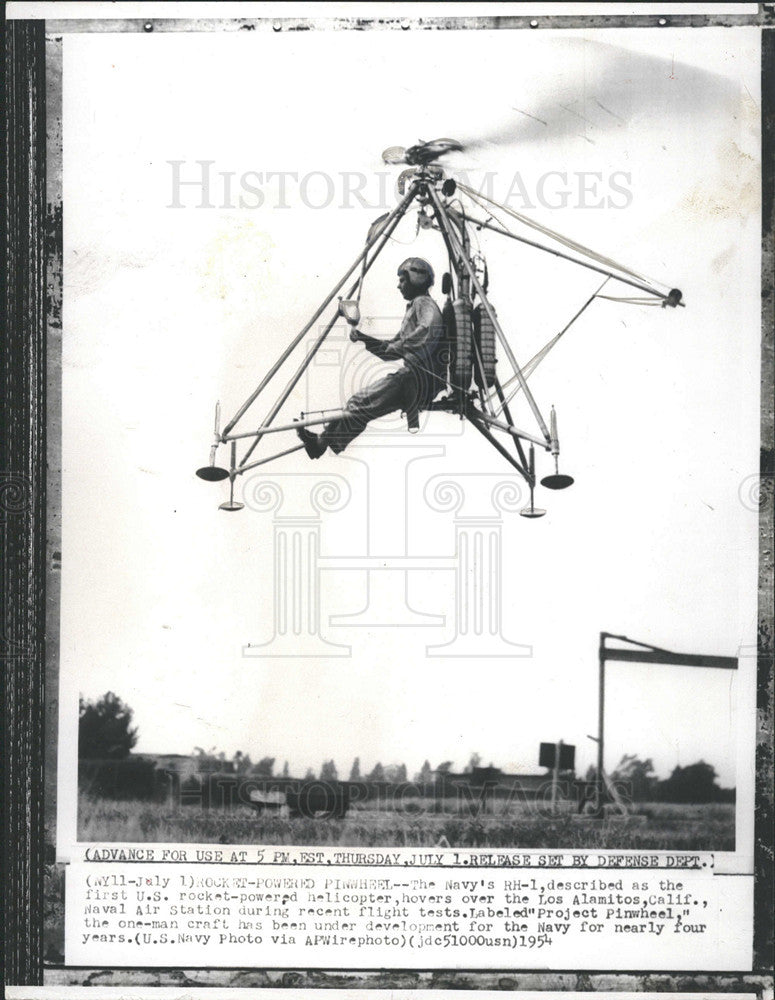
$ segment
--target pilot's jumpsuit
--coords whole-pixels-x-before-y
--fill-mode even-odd
[[[446,348],[441,311],[429,295],[420,295],[409,302],[398,335],[386,342],[361,333],[361,339],[367,349],[382,360],[403,360],[404,364],[401,368],[373,382],[363,390],[354,394],[346,404],[347,416],[334,420],[325,426],[324,439],[335,453],[339,453],[364,430],[368,422],[399,409],[406,412],[427,406],[446,385]]]

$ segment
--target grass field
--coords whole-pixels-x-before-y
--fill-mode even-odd
[[[633,807],[633,817],[602,820],[580,819],[568,810],[553,817],[539,812],[525,803],[512,803],[485,815],[458,815],[421,809],[401,811],[369,808],[369,803],[355,805],[343,819],[293,817],[258,814],[246,805],[224,810],[139,802],[117,802],[81,797],[79,804],[79,837],[80,841],[275,845],[399,847],[431,848],[444,839],[451,848],[598,848],[605,849],[734,850],[734,804],[675,805],[642,803]]]

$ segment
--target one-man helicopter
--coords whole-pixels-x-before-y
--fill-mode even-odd
[[[448,152],[463,150],[462,144],[452,139],[438,139],[409,147],[391,147],[382,153],[385,163],[408,165],[399,178],[399,203],[370,227],[364,249],[221,432],[218,405],[209,464],[196,471],[200,478],[212,481],[230,479],[230,497],[220,508],[234,512],[244,506],[234,500],[234,480],[249,470],[303,448],[312,459],[328,451],[340,453],[372,420],[398,410],[406,414],[409,430],[418,430],[420,410],[444,411],[466,419],[524,478],[530,490],[530,503],[519,513],[533,519],[546,513],[533,504],[537,482],[535,448],[551,454],[554,468],[539,481],[550,490],[566,489],[575,480],[558,470],[560,446],[554,407],[546,421],[528,385],[529,376],[570,327],[596,298],[613,298],[620,302],[669,306],[683,305],[681,291],[657,284],[603,256],[544,227],[447,175],[435,161]],[[471,227],[488,230],[599,273],[604,281],[562,329],[526,363],[520,366],[488,296],[487,266],[472,246]],[[360,298],[365,277],[412,205],[418,209],[418,227],[437,230],[443,241],[450,266],[440,282],[445,305],[441,311],[428,293],[436,280],[432,266],[422,258],[410,257],[398,268],[399,291],[407,301],[407,311],[398,334],[387,342],[360,332]],[[305,416],[275,424],[275,420],[324,341],[342,316],[350,328],[350,339],[384,360],[402,360],[404,366],[355,394],[344,407],[322,416]],[[236,426],[329,308],[333,312],[256,430],[235,432]],[[265,457],[249,460],[264,437],[280,432],[294,433],[301,442]],[[531,432],[514,426],[509,403],[521,391],[536,423]],[[513,230],[513,221],[537,231],[551,241],[549,246]],[[602,294],[610,280],[638,291],[618,297]],[[230,466],[216,466],[217,449],[227,443],[230,447]],[[498,350],[511,370],[503,380],[496,370]],[[334,299],[360,266],[359,276],[334,306]],[[244,454],[237,458],[238,441],[248,442]],[[309,429],[324,424],[321,434]]]

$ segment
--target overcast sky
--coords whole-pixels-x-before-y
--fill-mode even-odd
[[[461,769],[474,751],[507,771],[536,772],[539,741],[561,739],[576,745],[579,771],[595,760],[598,634],[603,629],[681,651],[733,656],[756,635],[756,513],[743,501],[758,465],[759,225],[758,32],[711,29],[591,32],[339,32],[65,36],[65,244],[62,635],[63,760],[72,755],[79,692],[92,699],[112,689],[135,710],[140,751],[190,753],[195,746],[288,760],[293,775],[333,758],[344,777],[356,755],[362,765],[452,761]],[[433,476],[458,480],[475,504],[473,475],[509,479],[509,467],[472,429],[441,413],[412,439],[393,420],[342,458],[294,455],[259,471],[284,473],[289,496],[308,486],[299,473],[343,477],[352,493],[346,507],[321,514],[321,551],[342,563],[321,573],[323,635],[352,649],[350,657],[245,658],[243,648],[272,638],[273,528],[271,513],[218,511],[228,489],[193,477],[208,456],[215,400],[229,418],[358,253],[370,223],[392,205],[394,168],[380,162],[383,148],[441,136],[488,139],[448,162],[479,186],[490,170],[493,194],[520,212],[685,293],[686,309],[666,310],[598,300],[530,380],[541,411],[557,406],[563,450],[560,468],[576,477],[574,489],[535,500],[550,512],[540,522],[502,515],[503,637],[532,648],[531,656],[428,658],[425,646],[446,643],[454,634],[454,572],[439,567],[401,575],[346,570],[347,558],[362,555],[454,556],[454,514],[429,508],[423,493]],[[609,666],[606,763],[611,770],[625,751],[652,758],[660,776],[702,758],[716,766],[723,785],[751,785],[755,658],[747,656],[738,672],[615,664]],[[492,298],[521,363],[559,331],[600,283],[597,275],[483,234]],[[408,216],[364,286],[362,329],[389,337],[403,314],[394,269],[406,255],[422,255],[444,271],[441,240],[417,227]],[[341,390],[365,378],[361,353],[338,327],[329,353],[293,395],[284,414],[339,405]],[[210,208],[198,208],[202,190],[172,184],[200,176],[202,160],[210,161]],[[255,428],[280,389],[278,381],[240,426]],[[416,612],[401,629],[368,623],[395,620],[405,600]],[[363,177],[362,198],[346,196],[347,170]],[[357,626],[329,624],[329,615],[354,615],[370,604]],[[515,423],[536,430],[524,400],[515,407]],[[289,433],[260,445],[266,455],[292,443]]]

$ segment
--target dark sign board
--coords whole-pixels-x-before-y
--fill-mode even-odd
[[[559,769],[565,771],[570,771],[574,770],[575,764],[575,746],[568,744],[562,744],[560,748],[560,754]],[[539,766],[553,769],[555,765],[556,743],[540,743]]]

